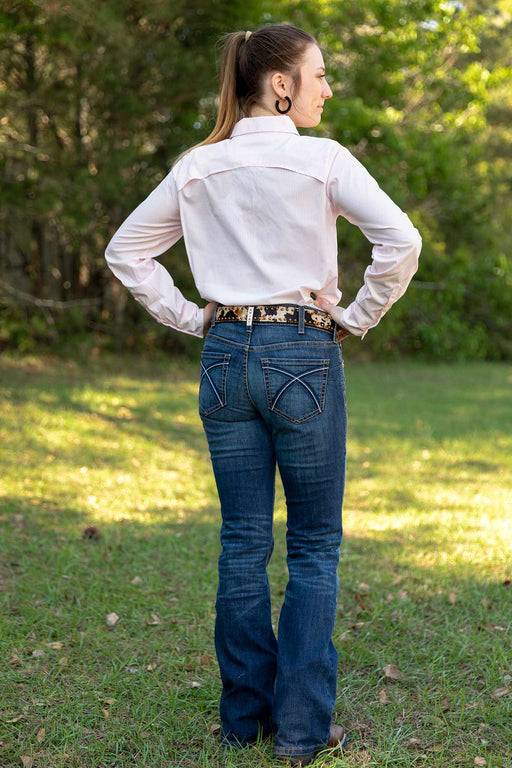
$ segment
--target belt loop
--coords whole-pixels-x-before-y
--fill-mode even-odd
[[[211,321],[211,327],[214,327],[216,322],[216,314],[219,304],[217,304],[213,313]]]
[[[304,331],[304,318],[305,312],[304,307],[303,305],[299,305],[298,310],[298,333],[303,335]]]
[[[339,329],[338,330],[338,325],[334,319],[332,320],[333,324],[333,334],[332,339],[335,343],[337,340],[337,333]]]
[[[252,326],[252,323],[254,311],[254,306],[250,306],[249,305],[247,314],[246,325],[248,328]]]

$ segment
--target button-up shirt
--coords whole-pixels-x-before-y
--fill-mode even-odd
[[[204,309],[184,297],[166,268],[156,259],[183,237],[191,271],[201,298],[226,305],[295,304],[315,307],[311,292],[337,306],[343,294],[338,285],[338,256],[336,220],[340,215],[359,228],[372,245],[371,261],[365,271],[364,282],[353,301],[346,308],[335,307],[335,318],[354,335],[363,336],[404,292],[417,269],[422,237],[406,215],[387,195],[361,163],[338,141],[326,138],[300,135],[292,119],[287,115],[244,117],[236,123],[229,138],[216,143],[196,147],[183,156],[138,207],[126,218],[107,245],[105,256],[110,269],[158,322],[197,337],[204,337]]]

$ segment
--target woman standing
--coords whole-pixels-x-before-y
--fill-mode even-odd
[[[252,32],[235,32],[224,36],[218,118],[210,137],[182,154],[166,177],[120,226],[104,253],[112,271],[157,320],[185,333],[205,338],[200,364],[199,413],[206,433],[222,511],[221,544],[216,610],[215,644],[223,687],[220,703],[222,744],[244,746],[255,741],[259,733],[275,735],[274,753],[296,765],[306,765],[326,746],[343,746],[344,728],[333,724],[338,656],[332,641],[336,607],[346,455],[346,403],[341,341],[351,334],[362,338],[405,291],[417,267],[422,238],[407,217],[348,150],[335,140],[300,135],[297,128],[318,126],[325,101],[332,97],[320,48],[312,34],[291,25],[271,24]],[[363,284],[350,306],[339,308],[336,218],[340,215],[360,228],[373,247]],[[267,566],[273,550],[273,518],[276,462],[283,482],[287,507],[287,560],[289,575],[276,638],[272,625]],[[183,236],[198,292],[208,303],[203,309],[185,298],[156,258]]]

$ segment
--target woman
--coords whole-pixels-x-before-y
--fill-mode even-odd
[[[205,340],[201,355],[199,413],[206,433],[221,506],[222,522],[214,641],[223,685],[220,703],[222,745],[250,745],[260,734],[274,734],[274,753],[296,765],[307,765],[325,746],[341,748],[345,740],[344,728],[333,724],[338,657],[332,639],[336,607],[346,453],[346,400],[341,341],[350,335],[363,337],[406,289],[416,269],[422,242],[418,231],[350,152],[335,140],[300,135],[297,128],[318,126],[325,101],[332,97],[320,48],[314,36],[294,26],[274,23],[252,32],[235,32],[224,37],[217,122],[209,138],[182,154],[166,177],[126,219],[108,245],[105,256],[112,271],[159,322]],[[339,308],[336,219],[341,215],[360,228],[373,247],[364,282],[352,304]],[[279,467],[287,502],[287,560],[289,576],[276,639],[271,620],[271,606],[266,567],[271,556],[276,462]],[[197,289],[208,303],[204,309],[185,299],[166,270],[155,259],[183,236]]]

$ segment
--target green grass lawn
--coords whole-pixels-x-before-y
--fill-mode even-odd
[[[225,753],[217,744],[220,681],[212,642],[220,513],[207,444],[197,409],[199,363],[102,356],[81,362],[5,355],[0,358],[0,484],[1,556],[0,765],[36,768],[277,767],[269,741],[241,752]],[[351,749],[343,758],[319,757],[317,766],[512,767],[512,396],[512,368],[499,364],[351,363],[347,344],[346,369],[349,413],[349,449],[338,614],[334,639],[340,655],[336,720],[350,731]],[[284,494],[278,477],[276,505],[276,548],[269,568],[276,620],[286,584]],[[82,539],[86,526],[97,526],[100,539]]]

